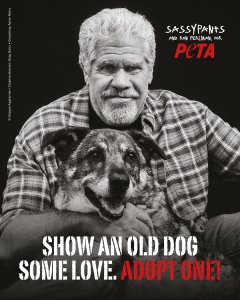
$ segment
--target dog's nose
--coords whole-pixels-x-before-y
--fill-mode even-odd
[[[129,186],[130,181],[128,176],[124,170],[122,170],[116,169],[109,173],[109,181],[110,187],[116,189],[116,191],[119,190],[126,190]]]

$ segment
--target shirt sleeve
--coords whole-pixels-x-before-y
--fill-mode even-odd
[[[0,218],[0,235],[8,223],[15,217],[20,214],[26,213],[39,212],[51,206],[50,192],[47,177],[28,147],[26,142],[22,142],[17,136],[12,154],[9,159],[7,168],[8,170],[8,178],[5,190],[4,189],[3,197],[2,214]]]
[[[217,174],[220,177],[228,181],[239,182],[240,184],[240,133],[237,129],[232,127],[227,123],[208,109],[207,108],[206,115],[206,119],[207,141],[208,146],[209,160],[210,170]]]

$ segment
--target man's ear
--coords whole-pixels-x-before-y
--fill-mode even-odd
[[[152,66],[149,70],[149,73],[148,84],[152,84],[151,83],[153,79],[153,70]]]
[[[148,64],[148,84],[152,84],[151,83],[153,79],[153,65],[149,63]]]
[[[83,65],[82,64],[82,69],[84,77],[85,82],[88,87],[89,83],[89,79],[90,67],[90,62],[87,63],[89,64]]]
[[[159,157],[165,160],[166,160],[166,156],[164,152],[154,140],[150,137],[145,134],[141,131],[135,130],[129,130],[128,133],[136,143],[141,149],[144,156],[146,160],[146,163],[149,164],[151,159],[154,158],[152,159]]]
[[[83,140],[85,136],[89,133],[90,129],[85,128],[67,127],[54,132],[50,132],[45,135],[44,135],[41,146],[42,149],[49,145],[51,145],[55,147],[55,153],[58,158],[63,162],[66,161],[69,156],[77,147],[79,143]]]
[[[83,73],[84,75],[84,79],[87,86],[89,85],[89,75],[84,69]]]

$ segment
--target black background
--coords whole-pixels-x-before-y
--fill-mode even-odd
[[[3,172],[1,178],[1,192],[4,188],[7,176],[6,166],[14,141],[15,137],[26,120],[36,109],[70,92],[80,89],[84,83],[81,69],[78,65],[78,33],[80,25],[84,19],[104,8],[125,7],[133,11],[146,15],[155,29],[157,44],[157,58],[154,73],[154,79],[150,88],[159,88],[168,89],[189,98],[203,102],[212,110],[232,125],[240,129],[239,86],[239,19],[237,7],[230,0],[224,3],[195,1],[188,2],[178,1],[163,3],[163,1],[105,1],[96,2],[88,1],[68,1],[62,2],[58,1],[40,2],[31,2],[21,1],[17,3],[9,3],[8,7],[12,7],[12,120],[8,123],[7,82],[7,68],[3,82],[6,87],[6,93],[1,103],[3,138],[1,144],[2,152]],[[189,59],[184,58],[174,59],[174,55],[177,42],[168,41],[169,35],[165,33],[167,25],[192,25],[196,23],[206,25],[224,25],[226,31],[222,36],[223,40],[215,43],[215,59]],[[210,216],[225,213],[240,211],[240,186],[232,183],[223,183],[211,175],[208,212]],[[7,26],[7,6],[4,19]],[[7,49],[7,29],[4,42]]]

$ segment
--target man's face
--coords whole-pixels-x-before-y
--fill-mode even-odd
[[[148,85],[152,79],[152,73],[147,62],[148,58],[148,53],[144,41],[139,38],[134,38],[115,38],[108,41],[97,46],[96,53],[96,58],[92,63],[90,72],[86,79],[89,85],[90,100],[93,108],[100,118],[107,124],[113,126],[124,126],[130,124],[136,120],[143,108],[148,92]]]

